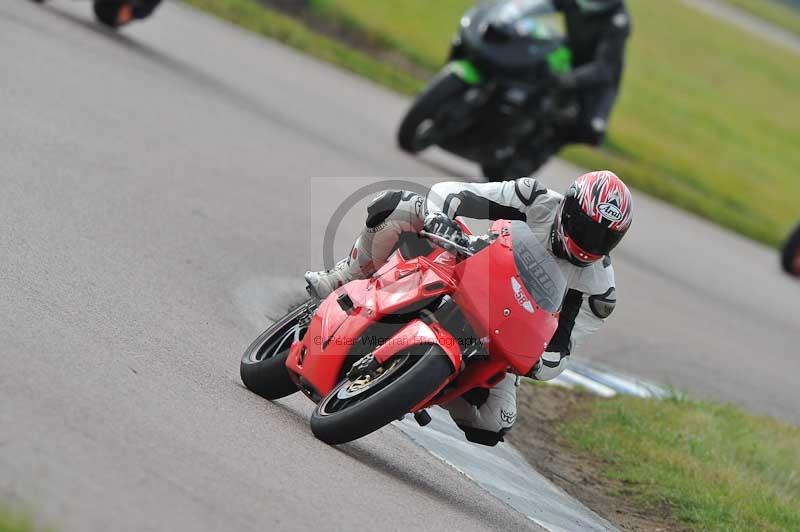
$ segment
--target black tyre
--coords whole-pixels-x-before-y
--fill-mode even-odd
[[[96,18],[102,24],[115,29],[118,27],[118,21],[119,11],[122,5],[122,2],[114,1],[103,1],[95,0],[93,8]]]
[[[398,354],[384,364],[382,373],[367,383],[345,379],[319,402],[311,417],[311,430],[317,438],[329,444],[340,444],[357,439],[373,432],[408,413],[413,407],[437,390],[454,371],[452,364],[441,348],[434,345],[420,345]]]
[[[243,382],[248,389],[265,398],[271,400],[282,398],[296,392],[298,388],[291,379],[285,365],[291,344],[295,338],[301,339],[307,330],[307,319],[314,310],[309,300],[294,309],[258,336],[245,351],[242,357],[240,365],[240,375]]]
[[[782,249],[781,262],[784,270],[791,275],[800,277],[800,225],[790,234]]]
[[[455,74],[450,72],[442,72],[434,78],[428,86],[416,99],[402,121],[397,135],[398,143],[401,149],[410,153],[417,153],[441,141],[441,129],[437,121],[446,116],[450,104],[459,103],[460,98],[470,86]]]

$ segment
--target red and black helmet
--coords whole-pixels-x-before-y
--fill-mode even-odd
[[[587,266],[603,258],[619,243],[631,225],[632,219],[632,198],[627,186],[612,171],[597,171],[581,175],[567,191],[556,215],[551,236],[553,250],[556,255],[578,266]]]

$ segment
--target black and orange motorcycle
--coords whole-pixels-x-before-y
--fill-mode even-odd
[[[104,25],[115,29],[131,22],[149,17],[155,10],[161,2],[161,0],[93,0],[93,9],[98,22]],[[32,0],[37,3],[43,3],[47,0]]]
[[[800,277],[800,224],[789,235],[782,248],[781,261],[783,269],[789,274],[795,276]]]

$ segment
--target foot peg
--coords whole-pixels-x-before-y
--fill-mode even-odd
[[[432,421],[430,414],[425,410],[419,410],[413,414],[415,419],[420,427],[424,427]]]

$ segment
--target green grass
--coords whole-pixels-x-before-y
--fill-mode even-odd
[[[676,398],[661,401],[624,397],[588,401],[581,415],[565,422],[560,431],[581,452],[601,459],[607,464],[605,474],[620,481],[624,492],[646,508],[671,508],[676,518],[693,530],[743,531],[800,530],[800,428],[788,426],[770,418],[752,416],[734,407]]]
[[[30,519],[26,516],[20,513],[13,512],[0,506],[0,532],[34,532],[37,530]]]
[[[584,167],[613,169],[635,187],[773,246],[778,244],[799,217],[800,180],[795,169],[800,168],[800,106],[794,104],[800,91],[799,57],[690,8],[678,0],[630,0],[634,30],[629,49],[626,76],[605,149],[569,148],[562,155]],[[472,3],[466,0],[311,0],[312,12],[338,22],[432,70],[441,66],[462,12]],[[255,0],[183,0],[254,31],[277,39],[405,93],[417,91],[421,84],[410,75],[308,30],[300,22],[260,7]]]
[[[774,0],[724,0],[729,3],[763,19],[768,22],[775,24],[782,27],[787,30],[800,35],[800,12],[799,10]]]
[[[369,0],[311,0],[312,11],[323,17],[336,19],[352,28],[358,28],[402,53],[418,64],[427,67],[433,71],[441,66],[447,55],[450,39],[458,26],[461,15],[474,3],[467,0],[392,0],[373,1]]]
[[[186,3],[254,32],[279,41],[327,62],[334,64],[406,94],[414,94],[421,86],[420,81],[390,65],[383,64],[360,52],[331,39],[320,35],[310,30],[294,19],[273,10],[264,8],[257,0],[182,0]]]

